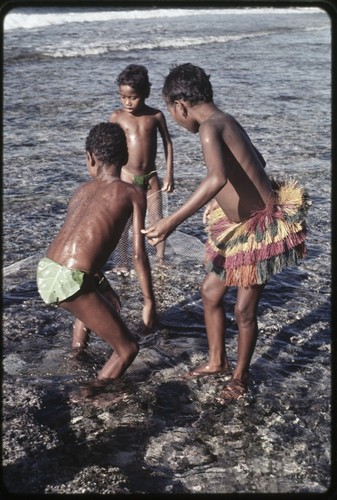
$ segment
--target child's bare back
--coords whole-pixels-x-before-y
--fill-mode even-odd
[[[48,249],[47,256],[64,266],[78,269],[90,273],[98,272],[104,265],[117,244],[130,215],[134,211],[134,217],[139,219],[141,229],[141,223],[146,207],[145,195],[140,189],[122,181],[116,177],[106,175],[94,179],[81,186],[74,194],[69,204],[67,216],[64,225]]]
[[[230,115],[213,107],[209,118],[200,125],[199,134],[206,162],[209,169],[217,163],[217,158],[221,157],[226,182],[222,189],[215,195],[215,199],[230,219],[235,222],[239,222],[248,218],[254,212],[264,207],[270,198],[272,191],[270,180],[264,169],[266,163],[258,150],[254,147],[242,126]],[[215,140],[219,137],[223,140]]]
[[[113,353],[98,374],[98,389],[101,384],[121,376],[132,362],[138,352],[138,344],[119,314],[120,304],[118,296],[112,289],[102,270],[111,253],[115,248],[131,214],[133,234],[133,260],[144,301],[142,317],[145,328],[152,328],[156,317],[154,296],[149,263],[141,230],[144,224],[146,208],[146,197],[142,189],[122,181],[119,177],[121,168],[127,161],[127,145],[124,131],[118,124],[102,123],[91,129],[86,142],[87,169],[93,180],[84,184],[76,190],[69,204],[65,222],[48,249],[46,256],[39,261],[37,272],[37,284],[40,295],[47,304],[56,305],[72,313],[76,318],[73,333],[72,348],[78,352],[83,352],[86,348],[88,333],[93,331],[112,346]]]

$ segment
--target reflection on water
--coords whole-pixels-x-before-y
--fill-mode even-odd
[[[63,311],[44,306],[37,295],[34,277],[35,267],[32,258],[24,269],[6,276],[4,295],[4,366],[8,389],[5,399],[7,409],[12,397],[22,400],[22,390],[35,391],[38,404],[30,394],[23,405],[22,419],[30,409],[41,407],[31,418],[40,436],[30,438],[44,450],[35,467],[51,466],[32,486],[25,472],[20,484],[25,490],[50,492],[81,491],[80,484],[85,481],[87,492],[215,492],[321,492],[325,490],[329,473],[330,412],[329,408],[330,370],[329,286],[322,268],[319,273],[313,271],[310,258],[297,270],[286,271],[268,284],[260,304],[259,317],[260,334],[251,369],[253,384],[245,401],[225,408],[219,406],[215,399],[225,382],[223,377],[211,377],[200,380],[187,381],[181,377],[189,368],[205,361],[207,356],[207,344],[199,288],[203,275],[200,263],[192,263],[186,272],[174,265],[154,276],[161,324],[156,333],[140,340],[140,353],[124,377],[109,393],[101,395],[91,404],[70,404],[71,393],[95,375],[110,354],[108,346],[95,336],[91,337],[87,362],[76,363],[69,357],[70,338],[73,319]],[[125,320],[136,335],[140,330],[140,296],[134,276],[117,277],[109,273],[109,278],[121,296]],[[236,360],[237,330],[233,313],[236,291],[230,289],[226,300],[228,353],[231,364]],[[6,472],[9,481],[27,466],[17,459],[15,465]],[[58,485],[50,470],[62,477],[67,486]],[[66,466],[70,469],[66,481],[63,470]],[[74,463],[72,456],[82,457]],[[52,441],[46,448],[45,440]],[[15,386],[10,381],[14,375]]]

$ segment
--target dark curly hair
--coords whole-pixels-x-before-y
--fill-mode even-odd
[[[118,124],[107,122],[102,122],[91,129],[86,140],[86,151],[92,153],[101,164],[108,166],[113,164],[115,165],[122,166],[126,164],[128,160],[127,144],[125,134],[122,128]]]
[[[149,97],[150,91],[151,83],[149,82],[148,71],[145,66],[133,64],[130,64],[119,74],[116,81],[118,85],[126,85],[131,87],[137,91],[143,98]]]
[[[212,86],[210,82],[210,76],[206,74],[204,70],[197,66],[195,66],[190,63],[186,63],[172,68],[165,80],[162,92],[163,97],[168,104],[173,104],[175,100],[180,99],[188,101],[192,106],[201,102],[213,102],[213,93]]]

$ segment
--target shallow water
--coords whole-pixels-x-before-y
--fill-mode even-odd
[[[330,484],[330,337],[331,247],[330,21],[325,13],[316,9],[283,10],[264,9],[194,12],[193,21],[186,27],[186,12],[144,10],[141,14],[134,11],[91,15],[85,9],[77,13],[77,22],[71,22],[70,12],[58,8],[42,19],[33,11],[18,10],[6,19],[4,46],[4,170],[3,205],[4,238],[3,321],[4,410],[3,414],[4,478],[9,491],[21,493],[164,493],[244,493],[324,493]],[[72,318],[62,311],[44,306],[35,289],[35,265],[62,223],[69,197],[77,185],[86,179],[84,140],[92,125],[106,119],[119,102],[115,84],[116,75],[129,63],[140,62],[148,66],[152,88],[149,103],[166,111],[160,97],[161,84],[171,64],[189,61],[200,65],[210,73],[216,102],[240,121],[266,159],[270,175],[297,177],[311,194],[312,204],[308,218],[308,255],[298,268],[285,271],[268,282],[259,309],[260,334],[251,368],[253,384],[246,400],[222,408],[215,399],[226,380],[222,377],[185,381],[180,374],[207,358],[207,346],[199,288],[205,274],[202,264],[202,210],[184,223],[167,243],[168,269],[154,269],[154,282],[161,322],[157,332],[141,340],[141,352],[123,379],[93,403],[72,403],[71,396],[78,386],[94,376],[111,352],[99,338],[91,337],[89,359],[84,363],[73,363],[69,353]],[[198,137],[181,130],[167,117],[175,149],[176,189],[165,201],[168,213],[184,202],[205,173]],[[116,277],[108,265],[108,275],[122,299],[124,319],[135,334],[140,332],[141,295],[134,276]],[[234,316],[235,290],[230,290],[226,302],[228,325],[227,342],[230,361],[235,364],[237,332]],[[159,149],[158,168],[162,170],[163,152]]]

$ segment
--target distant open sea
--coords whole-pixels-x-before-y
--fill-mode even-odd
[[[256,415],[260,423],[250,437],[253,448],[231,448],[225,437],[211,440],[212,429],[203,422],[202,428],[188,420],[180,425],[195,441],[207,443],[215,461],[201,469],[187,461],[179,475],[180,492],[226,493],[241,492],[274,493],[325,492],[330,482],[330,387],[331,194],[331,22],[324,9],[300,8],[145,8],[133,9],[15,8],[4,17],[3,114],[3,344],[4,379],[14,390],[34,384],[42,387],[46,380],[60,389],[90,374],[71,370],[67,361],[72,320],[62,312],[45,307],[38,295],[34,281],[37,258],[42,255],[62,223],[69,198],[76,187],[87,178],[84,149],[85,139],[92,126],[106,119],[120,104],[115,77],[131,62],[146,65],[152,85],[148,104],[164,111],[173,141],[176,191],[164,199],[169,213],[184,202],[206,173],[198,137],[178,128],[166,111],[160,94],[164,79],[173,65],[189,62],[202,66],[211,77],[216,104],[239,120],[265,158],[271,176],[296,178],[308,189],[313,203],[308,216],[308,255],[298,268],[285,271],[268,282],[259,310],[260,335],[250,371],[257,387],[250,413],[244,415],[239,405],[232,413],[236,429]],[[159,360],[155,371],[165,377],[169,368],[173,374],[207,357],[207,343],[198,288],[203,278],[201,243],[205,239],[201,210],[180,227],[167,251],[172,267],[165,277],[154,274],[156,290],[167,290],[160,302],[161,328],[146,347],[156,352]],[[36,488],[24,480],[31,474],[30,461],[35,459],[39,470],[39,458],[30,458],[28,445],[24,465],[15,454],[17,442],[10,432],[10,411],[3,407],[7,423],[5,464],[18,469],[16,487],[25,492],[57,492],[57,480],[50,477]],[[142,299],[130,290],[138,287],[134,278],[110,277],[123,299],[125,320],[133,331],[138,329]],[[148,450],[142,458],[149,470],[148,490],[129,486],[128,492],[169,492],[168,479],[160,486],[151,484],[151,477],[159,472],[172,478],[174,466],[163,457],[150,461]],[[235,289],[227,297],[229,358],[235,363],[237,334],[233,316]],[[144,380],[136,365],[130,368],[141,392],[157,386],[152,370]],[[201,403],[196,394],[198,412],[214,411],[211,399]],[[164,152],[159,140],[158,168],[161,179],[164,173]],[[59,482],[66,484],[59,461],[54,457]],[[234,475],[228,474],[236,452],[239,456]],[[125,463],[116,457],[110,463],[124,471]],[[96,347],[108,357],[108,348],[97,340]],[[164,433],[153,436],[151,441],[163,439]]]

